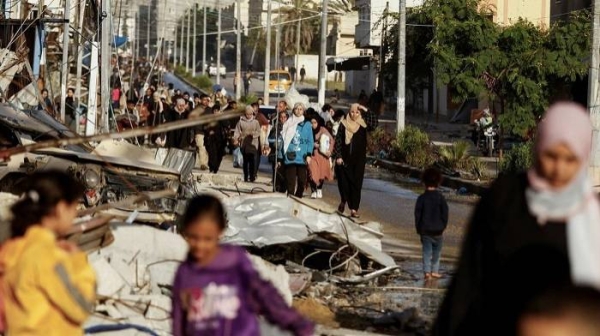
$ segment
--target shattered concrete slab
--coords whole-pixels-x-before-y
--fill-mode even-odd
[[[97,274],[99,275],[97,281],[97,294],[101,296],[112,296],[118,293],[125,285],[125,283],[117,271],[112,268],[108,261],[103,258],[98,258],[100,259],[92,260],[91,264]]]
[[[169,335],[171,330],[169,315],[171,306],[170,288],[179,264],[186,258],[188,246],[181,235],[146,226],[121,224],[112,226],[115,239],[113,244],[90,254],[89,258],[99,275],[99,294],[108,297],[96,308],[96,314],[110,317],[113,321],[103,320],[96,315],[86,323],[87,327],[104,324],[129,323],[147,327],[162,335]],[[290,306],[292,302],[292,293],[290,287],[290,277],[284,267],[271,264],[259,257],[248,255],[261,278],[271,282]],[[270,325],[265,321],[261,321],[261,335],[273,336],[288,335],[277,328]],[[123,334],[119,331],[110,334]]]

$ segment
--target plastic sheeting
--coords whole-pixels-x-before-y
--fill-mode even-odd
[[[295,86],[295,84],[292,84],[292,85],[284,97],[284,99],[289,107],[293,108],[296,103],[300,103],[304,104],[305,107],[308,107],[309,103],[309,98],[307,95],[303,95],[298,92]]]
[[[397,265],[389,255],[382,252],[381,233],[379,223],[371,222],[360,225],[348,219],[337,214],[328,214],[309,207],[283,195],[262,195],[246,195],[222,199],[228,211],[229,226],[224,235],[223,241],[238,245],[264,247],[264,246],[306,241],[310,240],[320,233],[326,233],[334,236],[342,242],[346,242],[352,245],[369,258],[386,267]]]

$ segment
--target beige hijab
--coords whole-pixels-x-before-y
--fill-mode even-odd
[[[345,128],[345,143],[350,145],[353,135],[361,128],[359,127],[368,128],[361,114],[356,121],[350,119],[349,113],[342,119],[341,123]],[[358,104],[353,104],[350,110],[354,109],[358,109]]]

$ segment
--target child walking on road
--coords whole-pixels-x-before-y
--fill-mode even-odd
[[[422,181],[425,186],[425,191],[417,200],[415,211],[415,219],[416,231],[421,237],[423,256],[423,266],[426,280],[433,278],[441,278],[439,271],[439,263],[443,241],[443,233],[447,226],[448,222],[448,205],[443,195],[439,192],[438,188],[442,179],[441,173],[436,168],[428,168],[423,174]]]
[[[313,325],[302,317],[292,308],[288,306],[277,290],[270,282],[263,280],[254,268],[243,248],[219,244],[220,237],[226,227],[226,216],[224,208],[220,201],[213,196],[203,195],[191,200],[183,219],[183,234],[189,245],[189,256],[179,268],[176,274],[173,287],[173,304],[172,311],[174,336],[207,336],[220,335],[259,336],[260,332],[257,315],[262,314],[272,323],[299,336],[308,336],[313,334]]]

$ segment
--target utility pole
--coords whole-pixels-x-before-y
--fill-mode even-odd
[[[600,0],[594,0],[593,13],[593,41],[591,57],[591,62],[589,72],[589,82],[588,105],[593,128],[593,143],[589,170],[591,179],[594,185],[598,185],[600,181],[600,100],[599,91],[600,87],[599,78],[600,54]]]
[[[102,12],[108,14],[102,21],[101,49],[101,79],[100,83],[101,93],[101,105],[102,109],[101,120],[100,124],[108,133],[109,129],[109,120],[110,100],[110,87],[111,63],[111,43],[112,39],[110,35],[112,31],[111,26],[112,17],[111,12],[110,0],[102,0]]]
[[[193,23],[193,40],[192,61],[192,74],[195,78],[196,75],[197,51],[197,18],[198,4],[196,3],[194,4]]]
[[[190,66],[190,38],[191,14],[191,10],[190,8],[190,12],[187,16],[187,37],[186,54],[185,59],[186,57],[186,69],[189,74],[191,69]]]
[[[217,4],[218,8],[218,22],[217,27],[218,25],[217,42],[217,59],[216,70],[217,68],[216,75],[216,84],[220,84],[220,80],[221,76],[220,72],[221,64],[221,12],[222,12],[220,4]]]
[[[174,66],[177,66],[178,62],[177,49],[177,28],[175,23],[174,33],[175,31],[175,37],[173,43],[173,62]]]
[[[86,119],[85,135],[90,136],[96,134],[97,110],[97,97],[98,75],[98,51],[99,45],[97,41],[94,41],[91,45],[90,68],[89,82],[88,95],[88,106],[87,110]]]
[[[300,11],[298,17],[296,36],[296,51],[295,64],[296,72],[294,76],[294,81],[297,82],[298,75],[300,67],[299,64],[299,56],[301,52],[300,46],[301,44],[301,33],[302,13],[302,9],[297,9]]]
[[[384,52],[385,44],[384,46],[385,37],[387,30],[387,20],[389,12],[389,2],[386,2],[386,6],[384,14],[385,15],[384,20],[382,27],[379,58],[379,87],[383,95],[385,95],[385,83],[383,73],[383,65],[385,60],[384,57]]]
[[[146,47],[146,61],[149,62],[150,60],[150,27],[151,11],[151,7],[149,4],[147,7],[147,28]]]
[[[280,45],[280,32],[281,32],[280,28],[282,20],[281,19],[281,14],[280,10],[281,6],[281,3],[278,3],[277,13],[278,21],[276,25],[276,31],[275,52],[275,70],[280,70],[281,66],[280,53],[279,49]],[[278,77],[278,83],[279,81],[279,75]],[[279,82],[278,85],[279,87]]]
[[[77,108],[81,107],[80,106],[81,98],[81,85],[82,73],[83,61],[84,55],[82,54],[85,49],[83,47],[83,38],[81,34],[77,34],[77,60],[76,79],[77,77],[75,96],[77,100]],[[82,1],[79,5],[80,9],[78,25],[78,30],[79,32],[83,31],[85,10],[86,5],[86,1]],[[76,123],[77,127],[79,128],[79,123]]]
[[[184,63],[183,59],[184,51],[184,29],[185,17],[182,17],[181,20],[180,40],[180,49],[181,47],[180,54],[180,64],[182,67]]]
[[[398,49],[399,47],[398,54],[399,54],[398,61],[398,68],[397,95],[398,93],[397,102],[397,132],[404,130],[405,124],[405,76],[406,54],[406,0],[399,0],[399,16]]]
[[[270,71],[271,37],[271,27],[272,5],[271,0],[266,0],[268,1],[267,24],[267,28],[265,60],[264,81],[264,89],[263,100],[265,105],[269,105],[269,85]]]
[[[318,104],[322,107],[325,103],[326,79],[327,75],[326,60],[327,34],[328,7],[328,0],[323,0],[323,5],[321,23],[320,47],[319,58],[318,86]]]
[[[236,101],[239,101],[241,97],[241,88],[243,82],[241,76],[241,6],[242,0],[237,0],[237,30],[236,53],[236,75],[237,83],[235,93]]]
[[[65,117],[65,113],[66,107],[65,105],[67,92],[67,86],[69,67],[68,57],[69,49],[69,37],[70,7],[70,0],[65,0],[64,16],[63,37],[63,52],[62,56],[61,79],[61,98],[60,117],[62,122],[66,123]]]
[[[206,0],[204,1],[203,10],[203,43],[202,60],[202,64],[201,68],[202,70],[202,74],[205,75],[207,70],[206,67],[206,57],[207,37],[207,15]]]
[[[140,44],[139,42],[140,38],[140,34],[141,20],[139,11],[139,7],[138,6],[138,11],[136,11],[135,26],[135,30],[134,35],[135,33],[135,47],[134,52],[135,58],[134,56],[135,61],[137,61],[139,57],[139,50]]]

